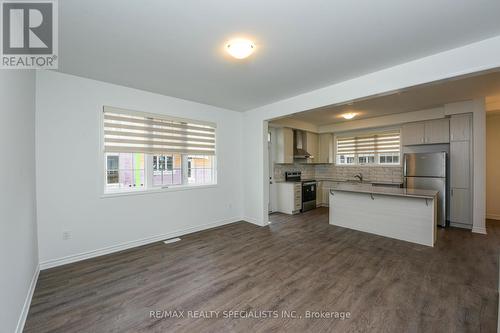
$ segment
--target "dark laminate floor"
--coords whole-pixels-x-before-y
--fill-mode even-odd
[[[271,215],[274,223],[267,227],[259,227],[243,222],[185,236],[181,242],[167,245],[158,243],[44,271],[40,275],[25,328],[25,332],[259,332],[263,331],[318,332],[496,332],[498,256],[500,245],[500,223],[488,221],[488,236],[480,235],[457,229],[440,230],[436,248],[430,248],[328,225],[327,209],[318,209],[294,217],[278,214]],[[296,315],[304,315],[307,310],[330,311],[349,311],[352,318],[343,320],[335,319],[149,319],[152,310],[185,310],[204,310],[298,311]]]

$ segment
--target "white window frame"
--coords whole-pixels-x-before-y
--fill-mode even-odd
[[[401,136],[402,134],[401,127],[389,127],[387,128],[378,128],[366,130],[353,131],[337,133],[334,136],[334,162],[335,166],[344,167],[402,167],[402,140]],[[354,159],[355,163],[343,164],[338,163],[337,144],[337,140],[342,137],[349,136],[353,136],[374,135],[380,133],[387,132],[390,131],[400,131],[399,154],[399,163],[380,163],[380,154],[375,154],[374,159],[376,163],[364,163],[362,164],[358,163],[358,156],[355,154]],[[369,155],[367,154],[360,154],[363,155]],[[389,154],[394,155],[390,153],[386,153]]]
[[[187,155],[183,155],[182,167],[183,169],[183,184],[179,185],[157,186],[153,186],[152,182],[153,168],[153,154],[145,154],[144,182],[145,186],[142,188],[137,188],[124,190],[110,191],[106,191],[107,177],[107,164],[106,153],[104,147],[104,113],[102,112],[104,105],[103,105],[98,109],[99,129],[99,139],[100,143],[99,162],[100,178],[101,198],[108,198],[124,196],[150,194],[191,190],[214,188],[218,187],[218,167],[217,169],[218,161],[218,139],[218,127],[215,127],[215,142],[216,152],[213,156],[213,163],[212,167],[213,179],[213,183],[207,184],[187,184]],[[163,116],[160,114],[148,113],[152,115]],[[196,121],[192,119],[186,119],[190,121]]]

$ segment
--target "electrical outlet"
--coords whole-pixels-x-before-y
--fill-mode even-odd
[[[69,231],[64,231],[62,234],[62,239],[65,240],[69,240],[71,237],[71,232]]]

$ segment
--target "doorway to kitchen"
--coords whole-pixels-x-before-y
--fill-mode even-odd
[[[277,211],[277,195],[274,176],[275,153],[274,150],[275,148],[273,143],[276,137],[274,128],[268,128],[267,142],[268,152],[268,165],[269,177],[268,175],[269,181],[269,192],[268,213],[269,215]]]
[[[495,100],[498,110],[491,110],[487,112],[486,123],[486,193],[486,219],[500,223],[500,205],[498,205],[498,199],[500,196],[500,156],[498,153],[500,150],[500,94],[492,101],[488,101],[491,106]]]

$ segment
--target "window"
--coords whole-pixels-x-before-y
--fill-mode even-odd
[[[212,168],[213,170],[213,156],[191,155],[193,156],[188,156],[188,184],[210,184],[214,182]]]
[[[105,171],[105,192],[124,192],[168,187],[173,186],[187,186],[216,184],[215,152],[215,124],[167,117],[160,115],[153,115],[108,107],[104,107],[103,127],[104,131]]]
[[[361,134],[357,136],[340,136],[336,138],[336,163],[340,165],[400,165],[400,131],[386,131],[386,132]]]
[[[173,154],[171,155],[153,155],[153,186],[180,185],[182,184],[182,169],[181,165],[182,161],[182,154]]]
[[[145,172],[144,154],[138,153],[106,153],[107,168],[106,177],[107,182],[106,187],[107,189],[116,190],[134,190],[144,188],[145,184]]]
[[[379,164],[392,164],[399,165],[399,154],[387,153],[385,154],[380,154],[379,159]]]

